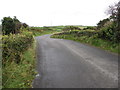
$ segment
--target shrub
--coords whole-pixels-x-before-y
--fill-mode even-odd
[[[59,33],[54,34],[57,35],[61,35],[74,34],[74,35],[79,37],[82,36],[89,36],[89,37],[94,35],[98,33],[98,31],[92,30],[84,30],[86,31],[82,30],[80,31],[78,30],[72,30],[68,31]]]
[[[99,29],[103,27],[107,22],[110,22],[110,19],[109,18],[105,18],[107,19],[100,20],[97,25],[97,29]]]
[[[29,26],[25,23],[22,23],[22,25],[25,29],[26,28]]]
[[[96,30],[98,29],[94,26],[88,26],[85,28],[82,29],[84,30],[88,30],[88,29],[92,30]]]
[[[79,31],[77,34],[77,36],[86,36],[90,37],[93,36],[98,33],[97,31],[93,30],[87,30],[83,31]]]
[[[116,30],[116,26],[115,23],[112,23],[102,28],[101,29],[98,34],[98,37],[103,39],[108,40],[114,42],[119,42],[119,39],[120,31]]]
[[[65,26],[63,29],[63,31],[67,31],[74,30],[81,30],[79,27],[75,26]]]
[[[25,31],[19,34],[15,34],[17,35],[14,34],[10,34],[8,37],[8,35],[4,35],[2,38],[2,43],[3,41],[2,45],[3,49],[2,56],[3,57],[2,61],[3,65],[4,65],[6,61],[13,62],[11,61],[16,61],[14,62],[19,63],[21,59],[22,55],[23,52],[32,44],[33,40],[33,36],[31,32],[25,32]]]

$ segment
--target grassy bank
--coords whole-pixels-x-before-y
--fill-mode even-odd
[[[24,52],[22,58],[21,62],[18,64],[13,61],[14,62],[7,62],[5,67],[2,69],[3,75],[3,88],[31,88],[32,86],[32,80],[34,79],[35,73],[35,43],[30,47],[29,48],[29,49]]]
[[[80,42],[94,46],[98,47],[111,52],[118,53],[120,54],[120,51],[118,50],[120,47],[120,45],[117,43],[113,43],[109,41],[101,39],[96,37],[95,35],[91,36],[86,35],[88,33],[83,34],[85,33],[80,34],[79,32],[79,34],[77,33],[78,34],[74,33],[71,32],[70,34],[66,32],[62,32],[64,33],[60,33],[52,35],[51,38],[57,38],[64,39],[73,40],[79,42]],[[88,34],[90,35],[90,33]]]

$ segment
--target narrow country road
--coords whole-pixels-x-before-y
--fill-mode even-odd
[[[33,88],[117,88],[118,86],[118,55],[113,54],[95,47],[87,45],[73,41],[69,40],[57,39],[50,38],[50,35],[44,35],[42,36],[36,37],[37,45],[36,54],[37,52],[37,70],[39,74],[37,75],[33,82]]]

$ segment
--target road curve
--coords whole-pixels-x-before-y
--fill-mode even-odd
[[[113,54],[95,47],[87,45],[73,41],[69,40],[57,39],[50,38],[50,35],[45,35],[36,37],[35,38],[37,42],[36,55],[37,53],[37,67],[38,75],[36,75],[36,77],[33,82],[33,88],[117,88],[118,86],[118,55]]]

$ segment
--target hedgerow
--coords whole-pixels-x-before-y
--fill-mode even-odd
[[[17,34],[11,34],[8,36],[9,35],[4,35],[2,38],[2,49],[3,47],[2,54],[2,62],[4,66],[7,60],[7,62],[12,62],[13,61],[17,63],[19,63],[22,57],[22,53],[26,50],[27,50],[30,45],[32,44],[33,40],[33,36],[31,32],[25,31],[24,32]]]
[[[72,31],[67,31],[59,33],[53,34],[56,35],[66,35],[64,34],[69,35],[73,34],[78,37],[83,36],[89,36],[89,37],[94,35],[98,33],[98,31],[92,30],[80,30],[82,31],[78,30],[70,30]]]
[[[105,26],[101,28],[98,34],[98,38],[101,38],[106,40],[111,41],[114,43],[119,43],[120,39],[119,41],[120,34],[120,30],[117,30],[116,28],[116,24],[115,23],[111,23],[111,24]]]

